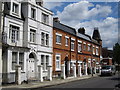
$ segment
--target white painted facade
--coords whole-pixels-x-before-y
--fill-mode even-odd
[[[3,75],[4,77],[3,81],[4,83],[8,83],[15,82],[15,67],[12,65],[21,65],[22,68],[21,73],[21,81],[25,81],[33,79],[38,79],[38,65],[43,65],[43,77],[47,78],[48,73],[47,66],[52,66],[52,59],[53,49],[52,45],[53,43],[52,39],[53,37],[52,26],[53,28],[52,12],[42,7],[37,5],[36,3],[31,1],[24,3],[17,2],[17,0],[11,0],[14,1],[10,3],[10,7],[13,8],[14,3],[18,5],[18,11],[16,16],[16,13],[13,13],[14,10],[10,9],[9,13],[4,18],[4,37],[6,37],[4,41],[7,46],[4,47],[3,58]],[[43,12],[46,16],[47,14],[48,22],[47,24],[46,24],[42,22],[42,14]],[[44,33],[44,38],[45,36],[44,42],[46,43],[45,45],[41,45],[42,40],[41,33]],[[32,11],[31,9],[32,7],[35,11],[33,17],[35,17],[36,18],[32,18],[31,15]],[[14,30],[10,32],[11,28],[16,28],[15,35],[14,34]],[[41,62],[41,59],[43,59],[43,62]],[[17,60],[15,61],[15,63],[13,59]],[[21,10],[22,12],[22,13],[20,12]],[[18,34],[18,38],[17,36]],[[15,37],[13,37],[14,35]]]
[[[3,9],[4,5],[1,1],[0,4],[0,87],[2,83],[2,36],[3,24]]]

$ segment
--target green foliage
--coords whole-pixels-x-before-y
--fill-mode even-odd
[[[113,61],[117,63],[118,64],[120,64],[120,46],[117,42],[114,47],[113,45]]]

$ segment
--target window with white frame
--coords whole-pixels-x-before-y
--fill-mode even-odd
[[[41,35],[41,45],[45,45],[45,33],[42,32]]]
[[[78,52],[82,52],[82,43],[78,43]]]
[[[62,35],[56,34],[56,44],[61,44]]]
[[[49,46],[49,34],[46,34],[46,46]]]
[[[49,24],[49,16],[43,13],[42,14],[42,22],[46,24]]]
[[[47,71],[47,67],[49,64],[49,56],[47,55],[41,55],[41,64],[43,67],[44,72],[46,69]]]
[[[91,51],[91,46],[92,45],[88,44],[88,51]]]
[[[35,19],[36,17],[36,10],[33,8],[31,8],[31,18]]]
[[[34,42],[35,44],[36,35],[36,31],[32,29],[30,29],[30,42]]]
[[[17,63],[17,52],[12,52],[12,70],[15,70],[15,66]]]
[[[21,70],[24,70],[24,53],[19,53],[19,65],[21,66]]]
[[[9,37],[10,38],[12,43],[14,43],[19,40],[19,35],[20,37],[19,32],[19,27],[11,25],[10,24]]]
[[[41,55],[41,64],[43,68],[43,70],[45,70],[44,65],[44,55]]]
[[[56,55],[56,70],[61,70],[61,56],[57,54]]]
[[[69,42],[69,37],[65,37],[65,46],[68,46]]]
[[[93,45],[93,54],[95,54],[95,47]]]
[[[50,56],[46,55],[46,69],[47,71],[47,67],[49,64],[49,57]]]
[[[74,51],[75,47],[75,41],[73,39],[71,42],[71,51]]]
[[[83,43],[83,50],[86,50],[86,43]]]
[[[41,32],[41,45],[44,46],[49,46],[49,34],[47,34],[43,32]]]
[[[91,59],[89,57],[88,62],[88,67],[91,67]]]
[[[98,47],[96,47],[96,55],[100,54],[98,52]]]
[[[13,3],[12,12],[16,14],[18,14],[19,10],[19,5],[15,3]]]

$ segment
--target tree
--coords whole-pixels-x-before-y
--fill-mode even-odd
[[[114,63],[120,64],[120,46],[117,42],[114,47],[113,45],[113,59]]]

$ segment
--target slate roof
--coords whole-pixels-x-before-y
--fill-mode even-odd
[[[84,34],[78,33],[77,36],[86,40],[91,41],[91,40],[90,36]]]
[[[68,33],[76,36],[76,30],[73,28],[66,25],[62,24],[59,22],[53,21],[53,27],[59,29]]]
[[[82,38],[83,39],[94,43],[99,44],[97,41],[97,40],[90,38],[92,37],[86,34],[77,33],[75,29],[75,28],[70,27],[59,22],[60,21],[54,21],[53,19],[53,27],[68,33],[78,37],[78,38]]]

